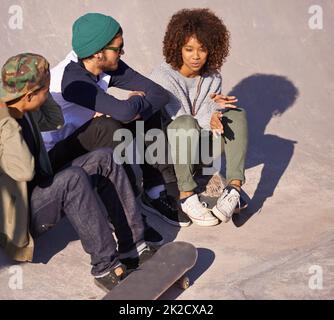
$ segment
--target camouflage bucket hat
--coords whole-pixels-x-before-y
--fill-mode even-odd
[[[0,93],[0,100],[6,103],[24,96],[28,92],[33,92],[45,86],[49,80],[50,74],[48,61],[43,57],[39,55],[30,53],[25,53],[9,58],[2,68],[1,74]]]

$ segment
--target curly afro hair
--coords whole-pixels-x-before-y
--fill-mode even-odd
[[[222,20],[217,17],[210,9],[183,9],[174,14],[169,22],[163,41],[163,54],[165,57],[167,63],[171,65],[174,69],[178,70],[183,66],[182,53],[182,48],[191,36],[196,36],[197,40],[208,50],[208,57],[206,63],[201,71],[204,74],[210,74],[218,72],[221,68],[229,53],[230,43],[230,34]]]

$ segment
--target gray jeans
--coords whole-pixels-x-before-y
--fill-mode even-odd
[[[31,196],[31,231],[33,236],[37,237],[53,226],[65,215],[68,219],[78,234],[84,249],[91,256],[92,272],[95,276],[104,273],[114,267],[118,262],[118,253],[126,254],[144,242],[144,226],[140,207],[137,205],[133,191],[124,169],[121,165],[116,164],[113,160],[112,148],[103,148],[86,154],[74,160],[64,169],[57,173],[46,187],[35,187]],[[113,223],[118,243],[118,248],[113,236],[113,231],[108,221]]]

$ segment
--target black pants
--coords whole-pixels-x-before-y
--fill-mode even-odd
[[[67,138],[57,143],[49,152],[50,161],[55,172],[74,159],[86,153],[102,147],[109,147],[113,149],[122,142],[113,140],[115,131],[122,128],[129,129],[135,138],[136,134],[136,122],[132,122],[128,124],[124,124],[110,117],[103,116],[92,119],[79,128]],[[155,186],[163,184],[175,183],[176,181],[173,165],[167,161],[163,164],[158,163],[150,165],[145,162],[141,166],[143,174],[143,185],[145,189],[149,189]],[[151,129],[161,129],[161,115],[159,111],[149,119],[144,122],[144,133]],[[136,178],[130,164],[124,164],[123,166],[127,174],[135,192],[137,194]],[[145,142],[145,150],[152,142]]]

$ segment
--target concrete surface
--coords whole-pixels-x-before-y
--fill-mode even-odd
[[[9,56],[26,51],[38,52],[46,56],[54,66],[70,49],[72,23],[78,16],[88,12],[102,12],[113,15],[123,25],[125,40],[125,60],[136,69],[146,74],[161,61],[161,42],[167,22],[173,13],[184,7],[209,7],[224,19],[232,34],[232,48],[230,56],[223,68],[224,92],[237,95],[242,106],[247,109],[249,117],[250,141],[246,173],[247,183],[244,188],[251,200],[249,209],[229,223],[211,228],[192,227],[181,229],[171,227],[155,217],[151,218],[152,225],[161,229],[167,240],[185,240],[195,244],[199,251],[199,261],[191,273],[193,284],[185,293],[173,288],[162,297],[168,299],[334,299],[334,222],[333,171],[334,149],[333,136],[334,66],[333,57],[334,3],[330,0],[281,0],[213,0],[209,1],[172,0],[74,1],[54,0],[2,0],[0,4],[1,30],[0,64]],[[94,285],[90,275],[90,262],[71,226],[65,219],[60,225],[38,240],[34,264],[21,264],[23,280],[22,289],[13,290],[13,276],[18,274],[12,263],[0,251],[0,299],[100,299],[104,293]],[[311,15],[308,11],[313,4],[321,6],[323,13],[323,30],[311,30],[308,23]],[[12,14],[7,12],[13,4],[23,7],[23,30],[11,30],[9,23]]]

